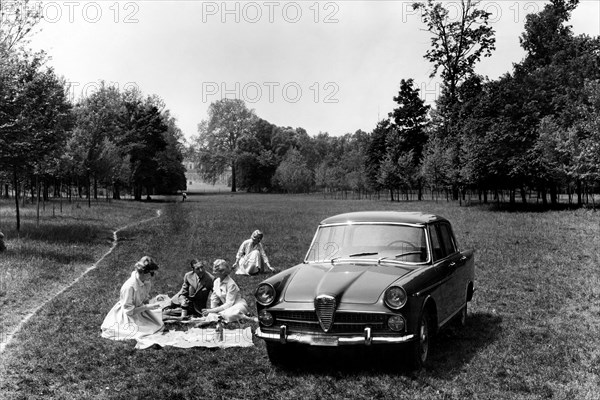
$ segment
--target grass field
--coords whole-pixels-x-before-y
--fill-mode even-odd
[[[331,399],[600,399],[600,268],[600,214],[588,210],[537,212],[504,212],[443,202],[392,203],[387,201],[349,200],[324,200],[319,196],[239,195],[190,195],[187,202],[152,203],[116,202],[77,207],[52,216],[48,204],[39,227],[35,227],[35,212],[28,208],[21,237],[6,228],[12,223],[7,203],[3,203],[0,220],[11,250],[0,255],[0,320],[5,333],[25,314],[88,267],[109,248],[112,230],[153,216],[158,208],[162,216],[121,231],[119,245],[99,266],[36,313],[0,355],[0,398],[5,399],[185,399],[208,398],[239,399]],[[444,330],[434,342],[430,366],[419,372],[390,368],[391,360],[403,354],[315,351],[307,352],[298,369],[280,370],[269,365],[263,342],[255,339],[256,347],[219,350],[198,348],[185,350],[174,348],[134,350],[134,342],[115,342],[99,338],[101,321],[118,299],[119,289],[143,253],[153,255],[161,265],[155,286],[156,293],[175,293],[190,257],[234,259],[239,244],[257,227],[265,232],[264,245],[274,267],[284,269],[302,260],[318,222],[325,217],[340,212],[370,209],[419,210],[442,214],[452,221],[461,247],[476,249],[476,290],[467,327]],[[234,277],[251,306],[253,289],[263,277]]]

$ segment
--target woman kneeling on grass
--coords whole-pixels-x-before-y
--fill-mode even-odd
[[[233,267],[236,271],[236,274],[245,275],[253,275],[262,272],[266,267],[272,272],[276,271],[271,266],[268,258],[261,243],[264,235],[260,230],[255,230],[249,239],[245,240],[240,246],[236,256],[236,260]]]
[[[152,286],[152,279],[158,266],[151,257],[144,256],[135,264],[135,268],[130,277],[122,286],[120,292],[120,299],[109,312],[102,323],[102,337],[114,340],[122,340],[135,339],[158,332],[163,329],[162,312],[158,303],[148,304],[149,297]]]
[[[214,321],[218,320],[220,315],[227,322],[242,320],[247,318],[245,314],[249,311],[247,303],[242,297],[240,290],[238,286],[229,275],[232,271],[230,267],[224,259],[216,259],[213,264],[213,273],[216,278],[213,285],[213,291],[211,295],[211,308],[202,310],[202,316],[207,317],[207,321]]]

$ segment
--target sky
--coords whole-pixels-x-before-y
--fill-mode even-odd
[[[207,109],[212,102],[225,98],[240,98],[260,117],[278,126],[304,128],[312,137],[324,131],[336,137],[360,129],[369,132],[394,108],[393,96],[397,95],[401,79],[412,78],[426,103],[433,103],[440,92],[440,78],[430,78],[433,66],[422,57],[430,46],[430,35],[417,12],[412,10],[412,1],[323,1],[309,0],[281,1],[101,0],[91,1],[59,0],[39,2],[45,18],[30,43],[30,48],[45,50],[50,57],[48,64],[71,85],[70,96],[74,100],[92,93],[102,80],[121,89],[136,87],[145,95],[155,94],[162,98],[187,139],[197,134],[197,124],[208,118]],[[481,2],[480,6],[492,14],[491,21],[496,33],[496,51],[477,65],[476,72],[493,79],[512,71],[512,66],[525,57],[519,43],[527,13],[541,11],[546,2],[532,1],[498,0]],[[600,35],[600,1],[582,0],[569,21],[575,34]],[[442,1],[454,16],[458,3],[454,1]]]

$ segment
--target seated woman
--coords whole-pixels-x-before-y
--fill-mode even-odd
[[[202,310],[203,316],[207,317],[207,321],[217,321],[220,315],[227,322],[231,322],[247,318],[245,314],[249,311],[247,303],[242,297],[240,289],[230,276],[231,268],[224,259],[216,259],[213,264],[213,273],[216,278],[213,285],[213,291],[211,295],[211,308]]]
[[[190,263],[192,270],[184,275],[182,289],[171,298],[171,307],[181,307],[181,316],[185,317],[188,315],[201,315],[202,310],[206,308],[210,292],[212,289],[214,279],[212,275],[205,271],[205,267],[204,262],[194,258]],[[169,310],[166,313],[173,316],[175,311],[179,314],[178,310]]]
[[[268,258],[261,243],[264,234],[259,230],[255,230],[249,239],[245,240],[240,246],[236,256],[236,260],[233,267],[236,271],[236,274],[247,275],[254,275],[264,270],[265,266],[272,272],[276,271],[271,266]]]
[[[130,277],[122,286],[120,292],[120,299],[106,316],[101,326],[102,331],[101,336],[113,340],[122,340],[137,339],[163,330],[162,312],[159,304],[147,304],[150,297],[150,292],[152,288],[152,279],[158,266],[151,257],[144,256],[135,264],[135,268]]]

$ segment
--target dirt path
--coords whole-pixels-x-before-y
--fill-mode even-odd
[[[92,265],[84,271],[74,280],[40,305],[22,319],[16,327],[15,329],[7,333],[4,339],[0,344],[0,355],[4,352],[5,348],[9,345],[14,337],[29,320],[32,317],[47,304],[70,288],[82,279],[87,274],[91,271],[97,268],[100,263],[109,255],[114,251],[118,243],[118,233],[121,231],[136,225],[145,223],[160,217],[162,212],[160,210],[156,210],[156,216],[128,224],[113,231],[113,237],[112,244],[109,250],[105,253]]]

